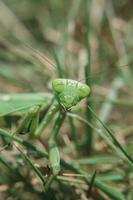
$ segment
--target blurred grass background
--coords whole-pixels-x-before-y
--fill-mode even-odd
[[[89,100],[99,116],[101,120],[108,124],[116,133],[117,138],[128,150],[132,156],[133,124],[132,125],[133,102],[132,79],[133,63],[133,41],[132,37],[133,33],[133,14],[132,16],[133,5],[131,0],[112,0],[108,1],[102,0],[83,0],[64,1],[52,0],[37,0],[25,0],[21,1],[15,0],[4,0],[0,2],[0,93],[47,92],[52,92],[51,87],[51,81],[58,76],[57,70],[40,61],[35,51],[27,46],[28,45],[46,55],[56,63],[58,61],[64,73],[64,77],[79,80],[85,78],[84,72],[85,66],[89,63],[91,67],[91,73],[89,77],[92,92]],[[125,199],[129,200],[133,198],[132,189],[133,185],[131,178],[133,175],[130,166],[126,163],[113,157],[115,153],[111,149],[105,141],[95,134],[91,143],[92,149],[90,153],[86,144],[85,128],[82,123],[76,123],[74,132],[73,124],[70,124],[74,134],[68,134],[70,129],[67,121],[62,128],[59,141],[61,156],[67,160],[76,160],[72,161],[91,173],[95,168],[100,172],[101,180],[109,176],[106,181],[111,186],[119,188],[125,196]],[[15,182],[13,189],[10,184],[13,179],[6,173],[1,179],[1,184],[0,191],[3,199],[43,199],[40,193],[29,188],[25,191],[25,186]],[[76,184],[70,185],[68,179],[64,185],[59,182],[59,185],[54,188],[59,199],[86,199],[86,191],[83,184]],[[90,199],[112,199],[95,188]],[[44,164],[41,159],[37,159],[33,157],[35,162],[44,167]],[[81,113],[83,107],[85,108],[84,103],[81,103],[77,112]],[[29,174],[29,169],[26,168],[24,173]],[[110,159],[108,164],[105,162],[106,158]],[[20,165],[13,160],[16,166]],[[1,170],[5,170],[2,165]],[[47,141],[42,143],[46,145]]]

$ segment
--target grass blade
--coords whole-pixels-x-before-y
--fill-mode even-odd
[[[42,181],[43,185],[45,185],[45,181],[43,176],[39,169],[38,169],[28,157],[24,152],[23,154],[23,152],[20,148],[15,145],[15,147],[19,150],[23,157],[28,163],[31,167],[32,169],[35,173],[40,179]]]
[[[100,123],[106,131],[112,140],[116,147],[120,148],[119,149],[127,159],[129,162],[129,163],[133,165],[133,160],[123,147],[118,141],[115,137],[113,132],[105,125],[95,113],[91,108],[89,105],[88,107],[94,116]]]

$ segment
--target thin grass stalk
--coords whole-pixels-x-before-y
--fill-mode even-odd
[[[87,65],[85,67],[85,73],[86,83],[90,88],[91,90],[91,51],[90,47],[91,49],[90,42],[90,33],[91,29],[90,22],[90,16],[91,4],[91,0],[90,1],[86,0],[84,6],[85,4],[85,11],[87,19],[86,20],[86,29],[85,40],[85,44],[87,52],[87,60],[88,58]],[[93,129],[90,127],[86,126],[86,137],[85,148],[87,151],[87,153],[91,154],[93,143]],[[88,108],[88,104],[91,108],[92,106],[92,102],[90,100],[90,95],[87,99],[86,106],[86,117],[89,122],[91,122],[92,118],[92,115],[89,109]]]

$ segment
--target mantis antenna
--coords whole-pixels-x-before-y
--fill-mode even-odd
[[[87,80],[90,79],[92,76],[94,77],[94,76],[98,76],[99,75],[99,72],[97,72],[92,75],[90,75],[85,78],[78,80],[78,82],[81,82],[85,80]],[[121,65],[121,66],[117,66],[115,68],[122,68],[122,67],[128,67],[130,64],[132,64],[132,62],[128,63],[124,65]],[[107,72],[107,70],[104,70],[100,72],[100,73],[104,73]],[[114,68],[114,67],[113,67]]]
[[[44,61],[52,68],[53,68],[55,71],[56,67],[55,63],[50,60],[52,59],[50,59],[44,54],[38,50],[37,50],[30,45],[24,42],[23,41],[23,45],[27,47],[27,48],[32,50],[32,53],[33,51],[35,55],[39,60],[41,63],[42,61],[44,65]]]
[[[29,44],[28,44],[23,41],[20,41],[24,44],[23,45],[32,50],[32,53],[33,51],[35,55],[39,60],[40,62],[44,64],[44,60],[49,66],[49,67],[55,70],[57,67],[55,63],[47,56],[38,50],[34,48]],[[98,73],[97,71],[96,73],[91,76],[92,75],[85,77],[87,78],[84,78],[76,81],[79,82],[84,82],[82,81],[87,80],[89,79],[93,76],[94,78],[94,76],[98,76],[99,75],[99,71]],[[127,67],[131,64],[133,63],[131,62],[124,65],[118,66],[115,67],[118,68]],[[105,73],[106,71],[107,70],[104,70],[101,72],[100,73]]]

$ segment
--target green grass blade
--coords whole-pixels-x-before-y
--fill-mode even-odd
[[[86,29],[87,29],[86,31],[85,44],[87,52],[87,63],[85,67],[85,79],[86,83],[90,88],[91,90],[91,54],[90,37],[91,28],[90,19],[91,3],[92,3],[91,0],[89,1],[86,0],[84,6],[85,6],[86,18]],[[90,127],[86,127],[86,140],[85,147],[87,150],[90,155],[92,149],[93,143],[93,129]],[[87,99],[86,108],[86,116],[87,120],[91,122],[92,116],[92,115],[90,111],[87,106],[88,105],[92,106],[92,102],[90,100],[90,95]]]
[[[128,156],[128,154],[124,148],[123,147],[118,141],[115,137],[113,132],[105,125],[95,113],[90,107],[89,105],[88,107],[94,116],[100,123],[104,128],[110,137],[117,148],[119,148],[119,149],[127,159],[129,162],[129,163],[133,165],[133,160],[129,154]]]
[[[111,163],[117,161],[121,160],[120,159],[118,156],[114,155],[98,155],[100,156],[95,156],[87,158],[85,158],[74,160],[75,164],[78,163],[76,164],[83,165],[98,165],[102,164],[101,165],[105,163]]]
[[[62,78],[64,77],[62,68],[58,57],[55,51],[54,50],[54,55],[53,53],[56,64],[57,68],[56,69],[57,73],[57,77]]]
[[[23,152],[20,148],[15,145],[15,147],[19,150],[23,157],[31,167],[32,169],[35,173],[40,179],[42,182],[44,186],[45,182],[45,181],[43,176],[39,169],[38,169],[28,157],[24,152],[23,154]]]
[[[91,196],[91,191],[94,184],[95,178],[96,178],[96,174],[97,174],[95,170],[90,181],[89,189],[88,189],[87,193],[87,197]]]

